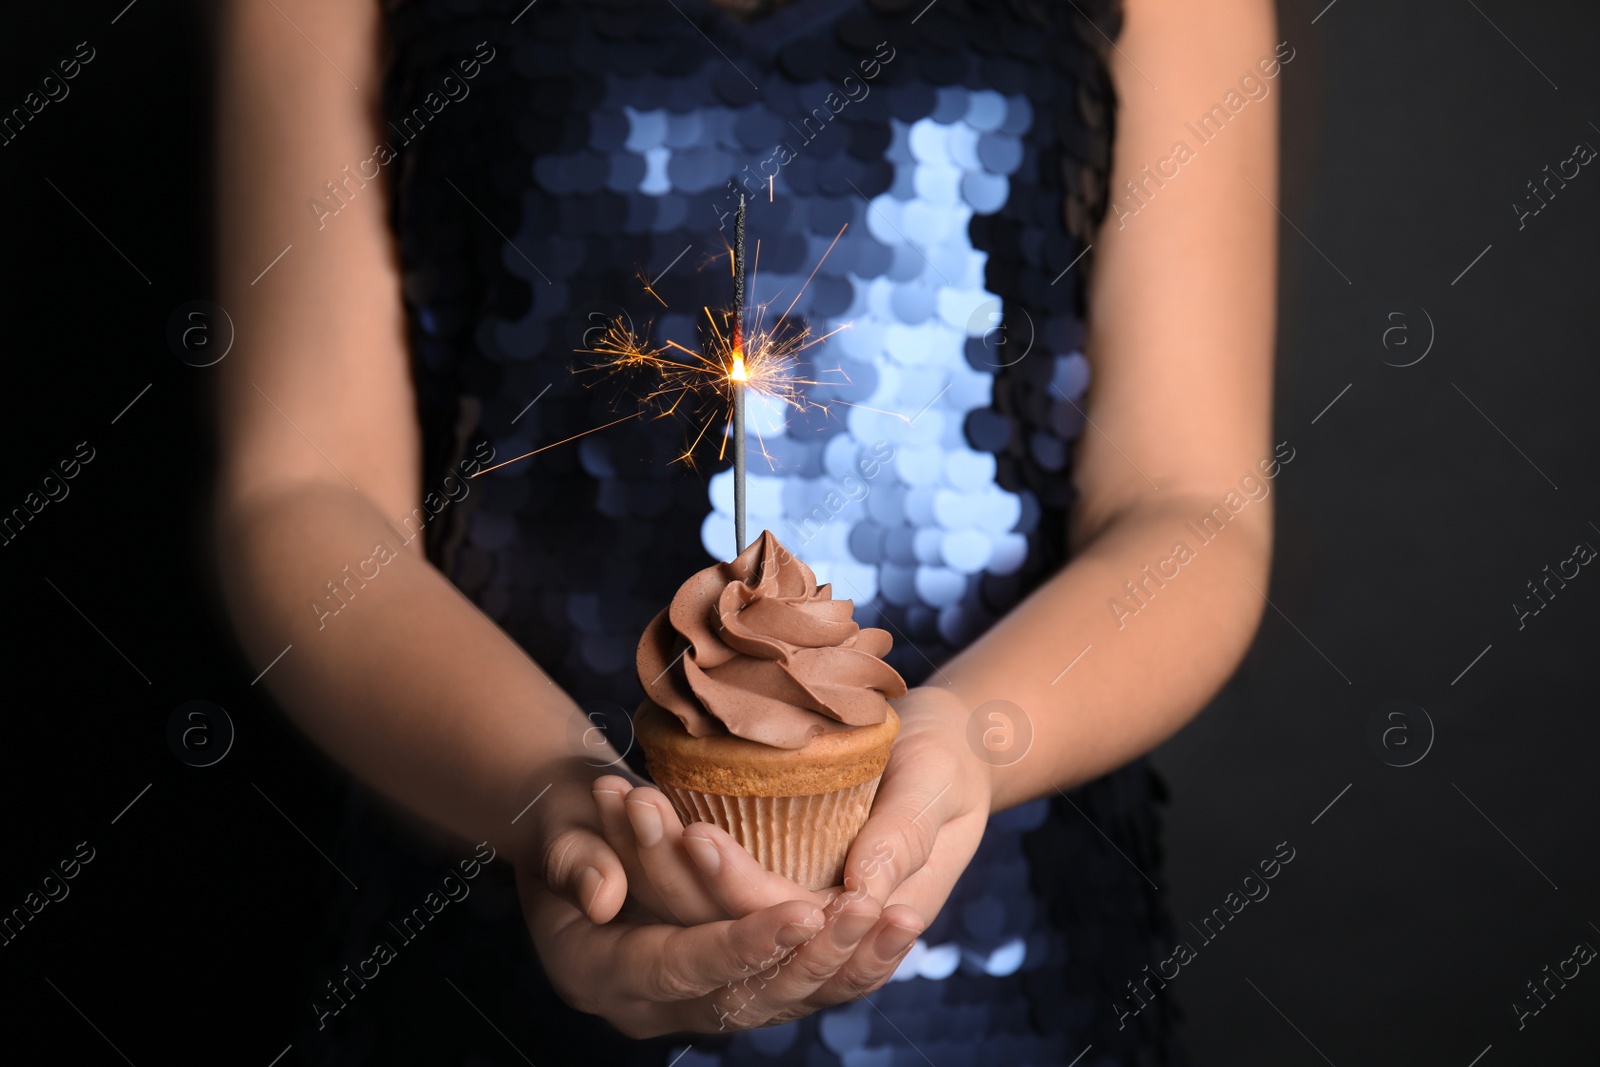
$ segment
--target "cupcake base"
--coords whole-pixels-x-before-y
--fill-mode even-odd
[[[650,775],[685,822],[708,822],[723,828],[766,868],[814,891],[840,885],[847,852],[867,818],[900,723],[888,702],[884,723],[819,736],[802,749],[780,749],[728,735],[692,738],[674,715],[646,699],[634,716],[635,736],[643,750]]]
[[[848,788],[818,795],[787,797],[745,796],[722,796],[664,785],[660,786],[686,825],[698,821],[720,826],[765,867],[808,889],[819,890],[840,885],[847,853],[868,814],[880,780],[875,778]]]

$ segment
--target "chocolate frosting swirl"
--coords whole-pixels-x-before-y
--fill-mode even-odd
[[[893,645],[886,630],[858,627],[852,618],[853,601],[832,599],[831,585],[817,586],[814,573],[766,530],[732,562],[715,564],[692,576],[647,627],[638,647],[637,670],[648,695],[657,704],[677,716],[692,737],[726,733],[779,748],[798,749],[820,734],[884,722],[888,698],[904,695],[908,686],[882,658]]]

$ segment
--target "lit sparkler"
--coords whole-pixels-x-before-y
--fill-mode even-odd
[[[744,360],[744,322],[746,314],[745,293],[745,236],[746,202],[741,192],[736,216],[734,248],[732,254],[734,298],[732,333],[733,349],[729,376],[732,399],[735,536],[734,559],[742,552],[746,542],[746,495],[745,388],[749,379]]]
[[[671,340],[657,346],[648,340],[648,328],[637,334],[625,315],[606,322],[592,346],[577,351],[598,358],[589,366],[576,369],[606,375],[644,375],[649,383],[640,393],[640,410],[478,472],[483,474],[613,425],[642,416],[660,418],[686,412],[696,428],[691,441],[673,461],[693,464],[695,453],[712,427],[722,422],[729,427],[716,454],[724,456],[731,436],[735,484],[735,556],[746,546],[746,470],[745,417],[746,394],[752,392],[799,411],[830,406],[810,399],[805,386],[837,384],[801,376],[802,354],[848,327],[847,323],[819,335],[787,318],[847,227],[842,227],[787,307],[768,325],[766,304],[749,305],[746,298],[745,243],[746,202],[741,195],[730,256],[734,287],[733,307],[717,311],[706,306],[702,348],[695,350]],[[757,241],[752,274],[759,270],[760,245]],[[666,302],[647,284],[646,291],[665,306]],[[761,454],[772,462],[762,439]],[[839,381],[849,381],[839,367]]]

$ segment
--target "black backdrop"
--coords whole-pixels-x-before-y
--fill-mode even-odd
[[[1585,941],[1600,946],[1594,655],[1600,584],[1583,566],[1536,616],[1527,586],[1600,537],[1595,446],[1598,178],[1586,167],[1539,206],[1526,186],[1600,138],[1593,6],[1460,1],[1390,5],[1296,0],[1280,6],[1281,36],[1297,49],[1283,76],[1282,282],[1277,434],[1296,454],[1274,485],[1281,522],[1268,617],[1245,665],[1212,707],[1156,756],[1172,787],[1165,874],[1180,935],[1228,900],[1251,868],[1286,841],[1295,854],[1263,900],[1249,904],[1170,981],[1198,1061],[1209,1064],[1517,1064],[1592,1062],[1600,979],[1581,970],[1520,1025],[1513,1004]],[[207,43],[198,2],[103,0],[10,12],[0,46],[0,112],[19,105],[63,59],[94,56],[0,152],[6,264],[0,513],[48,491],[58,497],[0,545],[6,636],[1,913],[45,887],[58,897],[0,945],[6,996],[5,1060],[270,1063],[313,990],[299,953],[329,874],[316,846],[338,832],[339,777],[280,721],[219,624],[198,534],[210,457],[202,369],[176,358],[168,328],[189,301],[214,296],[208,278]],[[167,733],[180,705],[198,698],[225,708],[235,736],[223,759],[205,768],[181,763]],[[76,854],[93,856],[70,881],[42,879]],[[92,453],[70,481],[44,482],[61,461]],[[467,1025],[453,1011],[423,1025]],[[228,730],[212,717],[213,754]]]

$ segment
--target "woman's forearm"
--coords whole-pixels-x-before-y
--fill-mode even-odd
[[[515,644],[426,561],[416,526],[401,517],[421,514],[422,445],[409,359],[399,256],[389,224],[388,174],[368,184],[330,220],[306,209],[307,199],[381,140],[382,23],[378,4],[235,0],[218,6],[219,296],[237,327],[237,345],[216,368],[219,462],[215,533],[216,562],[231,620],[262,684],[311,739],[363,782],[434,823],[502,850],[530,838],[541,808],[518,817],[557,775],[586,769],[569,744],[582,713]]]
[[[1264,604],[1256,589],[1265,590],[1271,532],[1271,497],[1253,500],[1241,489],[1229,503],[1245,505],[1233,514],[1222,502],[1196,495],[1153,498],[1115,518],[1060,572],[931,677],[928,684],[949,686],[979,721],[967,736],[977,746],[989,738],[996,810],[1090,780],[1149,750],[1181,727],[1227,679],[1247,647]],[[1271,487],[1262,470],[1254,468],[1252,485]]]
[[[534,820],[514,820],[554,777],[585,767],[569,742],[582,711],[506,635],[462,596],[421,554],[369,499],[350,487],[302,482],[223,504],[217,524],[218,561],[228,607],[249,658],[259,669],[273,663],[260,681],[316,744],[367,784],[405,807],[472,840],[487,840],[504,852],[516,844]]]
[[[1108,182],[1109,211],[1095,240],[1085,350],[1092,366],[1087,425],[1075,451],[1074,560],[941,672],[969,710],[999,699],[1018,706],[1034,734],[1028,755],[993,772],[995,800],[1002,807],[1088,780],[1154,747],[1200,709],[1237,666],[1263,612],[1272,537],[1271,479],[1293,453],[1275,454],[1270,437],[1276,270],[1277,88],[1293,46],[1276,38],[1272,6],[1263,0],[1221,0],[1202,6],[1176,0],[1127,0],[1125,28],[1108,60],[1118,99],[1117,140]],[[1222,134],[1200,143],[1190,127],[1216,105],[1227,119]]]

